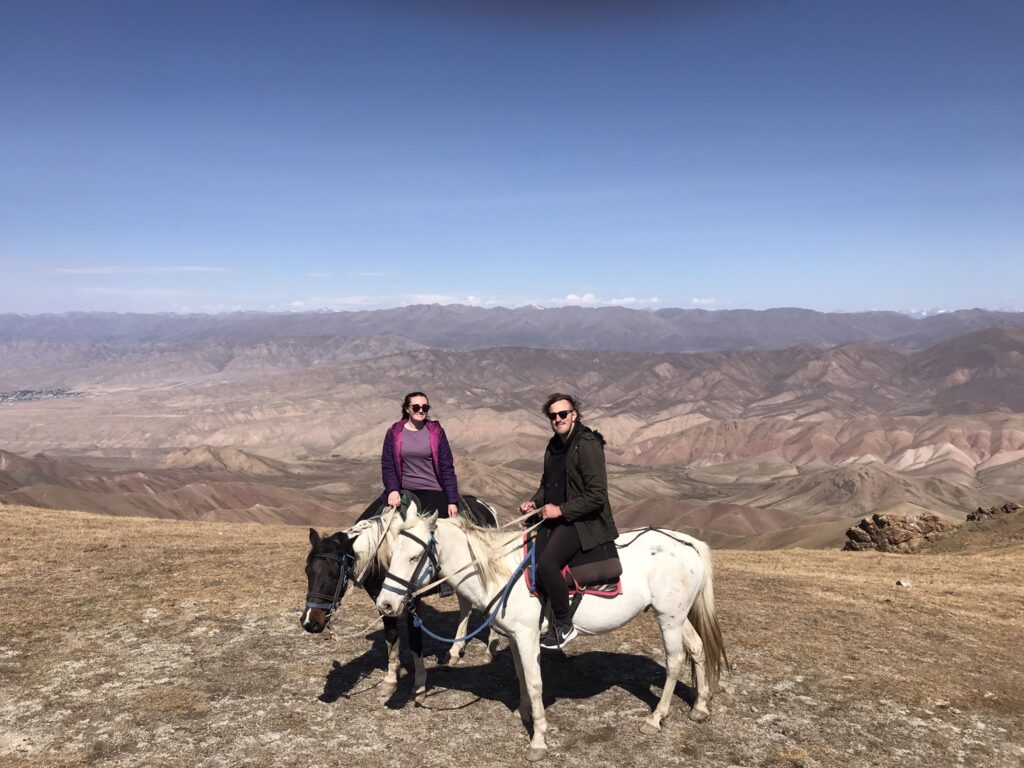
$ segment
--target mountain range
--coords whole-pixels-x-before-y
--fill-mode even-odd
[[[431,348],[472,349],[512,346],[551,349],[624,350],[655,352],[687,352],[738,349],[775,349],[796,346],[832,346],[867,340],[918,349],[970,332],[997,326],[1024,325],[1024,313],[976,309],[945,312],[921,318],[890,311],[828,313],[796,308],[717,310],[669,308],[650,311],[620,307],[490,308],[460,305],[417,305],[392,309],[340,312],[269,313],[243,312],[214,315],[75,313],[48,315],[0,315],[0,343],[31,341],[55,343],[166,344],[228,338],[241,343],[287,339],[358,339],[376,336],[397,337]]]
[[[459,345],[430,349],[410,336],[386,336],[383,320],[370,336],[232,334],[230,322],[270,323],[269,316],[189,319],[191,336],[148,338],[135,326],[134,337],[21,338],[0,343],[0,390],[18,390],[19,399],[0,402],[0,501],[127,514],[334,524],[352,519],[379,490],[377,461],[383,434],[406,390],[425,389],[453,444],[462,488],[510,510],[535,488],[548,429],[537,407],[549,391],[579,393],[584,420],[606,436],[613,504],[623,525],[668,524],[696,532],[720,546],[835,546],[849,522],[871,512],[927,510],[961,518],[974,507],[1024,499],[1024,326],[996,326],[946,339],[924,348],[861,340],[835,346],[802,346],[693,353]],[[67,390],[68,397],[31,399],[32,391]],[[583,329],[566,327],[561,338],[582,336]],[[309,314],[294,320],[313,323],[322,316]],[[632,318],[656,313],[625,311]]]

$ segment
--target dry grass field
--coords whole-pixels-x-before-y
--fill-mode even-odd
[[[0,505],[0,764],[7,768],[75,766],[488,766],[525,764],[527,735],[514,710],[517,685],[507,649],[485,666],[480,643],[473,643],[462,668],[439,665],[440,644],[429,644],[430,693],[423,707],[413,705],[408,676],[389,700],[380,699],[383,636],[372,624],[376,612],[363,593],[348,596],[337,637],[306,635],[297,624],[306,584],[302,570],[308,542],[305,528],[127,519]],[[549,765],[843,766],[1020,766],[1024,760],[1024,548],[1018,545],[979,553],[906,556],[829,551],[719,552],[716,557],[718,606],[733,670],[724,675],[708,723],[694,724],[685,717],[690,688],[680,683],[674,712],[658,736],[643,737],[636,727],[655,701],[663,676],[657,627],[649,615],[611,636],[578,639],[563,657],[546,658],[543,665],[549,718]],[[424,615],[444,631],[454,629],[455,600],[434,598]]]

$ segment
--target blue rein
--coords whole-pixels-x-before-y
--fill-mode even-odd
[[[498,614],[507,602],[512,589],[521,574],[528,565],[531,569],[535,568],[535,544],[532,544],[523,560],[517,567],[496,600],[494,607],[481,624],[473,631],[461,637],[455,638],[447,638],[434,633],[427,627],[415,612],[414,604],[411,602],[407,610],[412,614],[414,626],[420,629],[430,637],[441,642],[455,643],[471,639],[493,623]]]

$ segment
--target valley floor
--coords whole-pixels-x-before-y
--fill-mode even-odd
[[[306,588],[303,567],[308,544],[306,528],[117,518],[0,504],[0,763],[6,767],[101,766],[489,766],[525,764],[527,735],[514,710],[518,690],[508,650],[483,665],[483,646],[473,643],[461,668],[437,664],[443,646],[428,643],[429,694],[424,707],[410,701],[411,677],[403,677],[393,697],[381,700],[383,641],[371,602],[358,592],[347,597],[338,637],[305,635],[297,623]],[[660,638],[650,615],[609,636],[579,639],[564,658],[545,658],[543,667],[550,728],[548,765],[839,766],[1019,766],[1024,759],[1024,654],[1024,548],[1017,546],[987,553],[909,556],[798,550],[716,552],[716,598],[733,671],[724,674],[708,723],[694,724],[685,717],[690,688],[680,683],[673,712],[659,735],[645,738],[636,728],[655,702],[663,677]],[[433,598],[424,617],[445,632],[454,630],[456,600]]]

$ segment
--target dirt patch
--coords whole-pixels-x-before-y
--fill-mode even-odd
[[[361,592],[347,598],[338,637],[306,635],[297,624],[305,587],[302,568],[308,542],[304,528],[126,519],[0,506],[0,602],[0,764],[7,766],[283,766],[343,763],[364,766],[487,766],[524,764],[528,737],[515,712],[517,688],[509,652],[483,665],[481,644],[472,644],[464,667],[446,667],[429,660],[430,690],[424,707],[411,703],[408,673],[393,696],[381,698],[383,640],[375,626],[372,605]],[[913,556],[809,551],[717,552],[716,594],[733,671],[724,675],[707,724],[694,724],[684,716],[694,692],[680,683],[673,713],[657,736],[643,737],[636,727],[655,703],[663,677],[659,632],[649,615],[613,635],[577,640],[566,657],[544,657],[543,669],[550,727],[548,765],[872,766],[1019,766],[1024,756],[1024,665],[1017,647],[1024,630],[1021,547],[988,554]],[[426,619],[447,633],[455,629],[455,600],[434,599]],[[443,653],[442,645],[427,643],[430,654]]]

